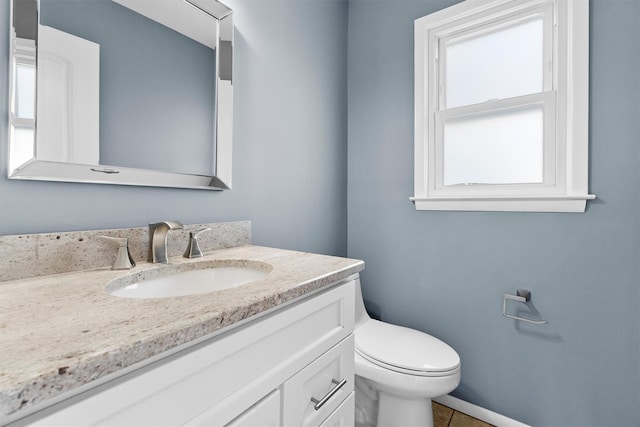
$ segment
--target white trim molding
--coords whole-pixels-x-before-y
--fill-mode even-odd
[[[467,0],[453,6],[415,20],[415,144],[414,197],[410,198],[417,210],[504,211],[542,212],[585,212],[587,200],[595,199],[594,195],[588,193],[588,161],[589,5],[585,0]],[[446,78],[447,42],[472,38],[490,31],[519,23],[532,17],[543,20],[543,81],[541,92],[500,99],[490,99],[466,106],[447,108],[445,100],[447,89]],[[517,182],[502,178],[493,183],[485,181],[450,184],[444,178],[445,153],[443,123],[451,118],[513,110],[533,103],[538,105],[543,114],[541,137],[543,154],[535,165],[543,170],[542,178]],[[491,154],[481,161],[490,163]]]
[[[415,203],[417,210],[431,210],[450,211],[454,210],[463,211],[499,211],[522,212],[573,212],[577,213],[585,211],[587,200],[595,199],[594,195],[587,194],[583,196],[513,196],[501,197],[481,196],[459,197],[413,197],[409,198]]]
[[[531,427],[528,425],[478,406],[457,398],[450,395],[445,395],[432,400],[438,403],[487,423],[491,424],[497,427]]]

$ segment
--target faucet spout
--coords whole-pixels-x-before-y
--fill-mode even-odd
[[[148,262],[168,264],[167,249],[167,235],[169,230],[183,229],[183,225],[177,221],[161,221],[161,222],[149,224],[149,243]]]

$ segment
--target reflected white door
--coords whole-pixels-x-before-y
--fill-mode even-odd
[[[100,48],[98,44],[47,26],[39,26],[38,39],[37,108],[37,128],[36,159],[43,160],[95,165],[99,164],[99,90]]]

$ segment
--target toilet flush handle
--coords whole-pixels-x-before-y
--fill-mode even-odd
[[[328,400],[332,398],[347,382],[346,378],[339,381],[332,378],[332,383],[336,385],[322,398],[323,399],[318,400],[312,397],[311,401],[315,404],[313,409],[318,410],[327,403]]]

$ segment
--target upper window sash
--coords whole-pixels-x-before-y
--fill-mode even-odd
[[[542,27],[542,56],[540,66],[540,73],[542,77],[541,90],[518,94],[519,96],[550,91],[557,87],[556,79],[557,73],[557,68],[553,53],[556,36],[555,32],[554,7],[553,3],[547,1],[539,4],[531,5],[524,9],[520,8],[512,9],[507,13],[500,14],[500,19],[493,16],[477,19],[464,25],[460,24],[452,28],[437,32],[436,42],[433,51],[433,60],[437,65],[436,81],[437,85],[437,96],[438,102],[433,106],[439,111],[447,109],[447,51],[449,47],[463,42],[476,39],[503,31],[516,28],[525,24],[540,20]],[[504,99],[510,97],[494,97],[481,100],[478,104],[497,99]],[[454,106],[474,105],[473,103],[459,105]]]
[[[11,96],[10,117],[13,120],[23,119],[35,121],[35,107],[36,103],[35,96],[36,63],[35,56],[35,44],[32,40],[17,38],[12,38],[13,60],[13,72],[11,73],[12,79],[10,89],[15,92],[15,96]]]

